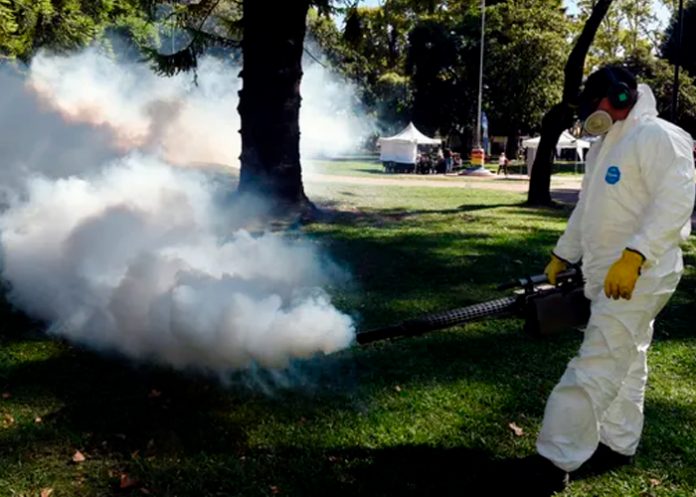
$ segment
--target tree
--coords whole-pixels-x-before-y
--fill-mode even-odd
[[[336,49],[336,35],[321,34],[323,48],[332,53],[343,51],[343,55],[332,60],[342,72],[362,86],[364,100],[369,106],[378,110],[377,115],[384,122],[401,122],[410,118],[427,132],[467,140],[475,122],[478,76],[480,29],[480,2],[476,0],[454,0],[438,2],[435,6],[413,0],[385,0],[381,8],[353,8],[347,18],[342,44]],[[545,110],[560,97],[560,74],[564,63],[569,24],[559,0],[532,1],[528,0],[489,1],[487,9],[484,105],[495,133],[511,134],[536,128]],[[509,141],[513,148],[517,141],[514,136]]]
[[[654,27],[657,22],[657,16],[654,12],[654,0],[619,0],[617,6],[623,13],[626,27],[624,33],[624,39],[625,55],[630,55],[646,49],[651,50],[658,46],[660,40],[654,36],[655,31]]]
[[[284,207],[298,208],[304,210],[311,205],[305,194],[302,181],[299,146],[300,136],[299,129],[301,65],[309,0],[275,1],[273,16],[268,15],[268,3],[257,0],[243,0],[243,31],[242,48],[244,60],[242,74],[244,84],[240,93],[239,112],[241,120],[242,151],[239,190],[261,195],[277,201]]]
[[[17,52],[17,47],[15,44],[15,39],[18,26],[16,18],[16,14],[9,0],[0,0],[0,55],[8,56],[8,54]]]
[[[458,61],[458,44],[453,32],[446,24],[433,20],[426,20],[419,23],[408,35],[409,45],[406,71],[411,77],[414,95],[412,117],[414,123],[428,134],[432,134],[452,121],[446,117],[455,107],[457,74],[455,69]]]
[[[545,111],[561,98],[561,77],[566,56],[567,38],[569,34],[569,23],[560,0],[510,0],[489,8],[487,15],[487,51],[485,71],[486,90],[484,94],[488,116],[495,133],[508,136],[508,152],[512,158],[517,152],[518,132],[528,133],[537,128]]]
[[[652,51],[659,45],[660,40],[655,37],[654,25],[658,22],[653,7],[654,0],[614,0],[598,29],[593,43],[588,53],[587,60],[589,68],[593,68],[606,64],[606,60],[614,60]],[[578,0],[579,15],[576,19],[576,24],[578,31],[582,30],[585,21],[591,14],[596,2],[595,0]]]
[[[674,69],[667,61],[676,63],[676,32],[678,0],[663,0],[663,4],[673,10],[673,17],[661,47],[663,59],[655,57],[655,51],[660,37],[655,35],[656,18],[651,9],[654,3],[650,0],[615,0],[601,25],[588,57],[590,67],[602,64],[623,65],[630,69],[640,81],[646,83],[652,88],[656,98],[658,111],[662,117],[673,120],[677,124],[693,134],[696,130],[696,110],[694,106],[696,91],[693,75],[679,74],[679,99],[681,103],[676,116],[672,116],[671,107],[674,88]],[[685,22],[684,46],[696,42],[688,22]],[[682,55],[685,63],[696,65],[696,59],[691,52],[683,50]],[[587,0],[583,0],[580,4],[582,11],[589,12],[590,4]],[[686,7],[696,14],[696,2],[692,0]],[[692,23],[696,23],[695,16]]]
[[[348,10],[344,28],[342,33],[331,18],[310,12],[308,27],[308,38],[319,46],[328,61],[327,65],[344,77],[356,83],[362,103],[368,111],[374,114],[378,122],[391,124],[404,122],[410,112],[411,95],[410,78],[405,74],[406,34],[410,28],[411,23],[401,12],[390,8],[388,1],[384,7],[356,7]]]
[[[302,181],[299,145],[300,133],[299,126],[301,67],[307,18],[310,5],[318,5],[324,12],[329,8],[328,0],[243,0],[238,18],[220,19],[218,14],[221,8],[241,5],[235,1],[201,0],[197,3],[170,0],[174,18],[189,35],[187,45],[172,54],[150,54],[160,71],[170,74],[180,70],[195,69],[198,56],[211,44],[241,41],[243,65],[240,75],[243,81],[238,110],[241,118],[242,152],[239,192],[252,193],[268,199],[278,212],[313,213],[314,207],[305,194]],[[220,32],[221,25],[227,33]]]
[[[640,81],[649,85],[652,89],[655,95],[657,103],[657,109],[661,117],[672,119],[672,97],[674,89],[674,68],[666,60],[657,58],[652,53],[637,57],[630,57],[619,61],[636,75]],[[679,106],[677,115],[673,119],[676,124],[696,137],[696,80],[688,74],[682,72],[679,76]]]
[[[131,37],[142,42],[155,40],[155,31],[146,25],[144,12],[135,2],[106,0],[67,0],[57,1],[41,0],[33,2],[14,0],[0,0],[0,57],[13,58],[28,61],[39,48],[45,47],[57,52],[61,52],[83,47],[101,36],[107,28],[119,27],[126,29]]]
[[[672,64],[680,64],[692,77],[696,77],[696,53],[693,49],[696,44],[696,0],[686,1],[684,6],[681,51],[680,49],[677,11],[673,15],[665,35],[665,41],[661,48],[661,55]]]
[[[479,3],[474,0],[442,0],[434,2],[424,2],[416,0],[384,0],[379,7],[353,7],[348,10],[342,35],[337,38],[328,27],[319,22],[310,22],[310,32],[328,54],[331,64],[344,75],[359,84],[363,104],[374,112],[379,122],[392,131],[392,126],[402,124],[412,119],[429,132],[439,131],[444,134],[457,127],[454,123],[462,119],[469,119],[471,109],[462,110],[460,103],[470,104],[469,91],[462,95],[462,76],[469,77],[468,61],[462,60],[463,48],[468,41],[462,27],[462,17],[468,15],[471,6]],[[430,60],[433,54],[438,60]]]
[[[547,206],[553,204],[550,194],[550,179],[555,148],[561,133],[573,124],[573,108],[577,103],[587,54],[600,24],[612,3],[612,0],[597,0],[591,14],[587,20],[569,56],[564,70],[565,76],[562,100],[548,111],[542,119],[541,139],[533,165],[527,204],[533,206]]]

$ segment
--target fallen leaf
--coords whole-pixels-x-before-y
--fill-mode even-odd
[[[651,486],[656,487],[660,485],[661,485],[661,481],[655,478],[651,478],[649,481],[651,485]]]
[[[524,432],[522,428],[518,426],[515,422],[511,422],[508,426],[513,431],[515,435],[519,437],[524,435]]]
[[[132,478],[126,473],[122,473],[120,476],[120,480],[119,487],[121,489],[125,489],[132,488],[138,485],[138,481]]]
[[[43,488],[40,493],[40,497],[50,497],[53,493],[54,490],[51,488]]]
[[[80,463],[85,461],[87,459],[86,458],[80,451],[76,451],[72,457],[72,461],[76,463]]]
[[[8,392],[3,392],[2,395],[2,399],[4,399],[6,400],[11,398],[11,394]]]

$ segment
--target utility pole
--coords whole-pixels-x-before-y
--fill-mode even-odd
[[[671,118],[672,122],[676,122],[678,111],[679,78],[679,74],[681,61],[683,30],[683,18],[684,14],[683,9],[683,0],[679,0],[679,2],[677,36],[677,44],[674,77],[671,108]]]
[[[482,145],[481,136],[481,123],[482,101],[483,64],[484,60],[485,23],[485,0],[481,0],[481,22],[480,45],[479,75],[478,88],[477,122],[476,131],[476,147],[480,149]]]
[[[483,67],[484,57],[485,22],[485,0],[481,0],[481,22],[480,45],[479,75],[478,88],[478,97],[476,121],[475,143],[471,155],[471,164],[477,166],[482,169],[485,163],[485,152],[482,147],[481,130],[482,98]]]

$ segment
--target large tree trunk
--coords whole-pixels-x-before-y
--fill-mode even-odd
[[[574,110],[580,90],[586,56],[593,41],[598,28],[611,5],[612,0],[597,0],[569,57],[564,70],[565,75],[562,101],[550,109],[545,115],[542,120],[541,138],[532,168],[527,204],[534,206],[545,206],[553,204],[550,193],[550,183],[555,149],[562,132],[572,126],[573,122]]]
[[[305,194],[302,181],[299,144],[300,139],[299,114],[301,101],[300,86],[302,75],[302,57],[309,0],[243,0],[243,67],[241,75],[243,81],[238,110],[240,115],[242,146],[239,191],[259,195],[270,200],[274,207],[282,209],[305,210],[312,206]]]
[[[517,159],[518,152],[519,138],[519,132],[512,130],[510,130],[507,135],[506,139],[505,150],[506,157],[511,160]]]

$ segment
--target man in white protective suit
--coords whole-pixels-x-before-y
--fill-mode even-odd
[[[586,279],[585,294],[591,301],[591,316],[580,348],[549,397],[537,443],[536,468],[533,477],[544,482],[552,492],[563,487],[571,471],[598,473],[630,463],[639,443],[643,426],[643,407],[647,373],[646,354],[652,338],[654,320],[677,287],[683,268],[680,244],[689,236],[695,193],[691,135],[657,116],[656,102],[651,89],[645,85],[637,85],[634,76],[621,67],[605,67],[590,75],[580,96],[578,113],[586,132],[600,137],[588,152],[586,171],[579,200],[545,270],[550,281],[554,283],[559,272],[580,261]]]

